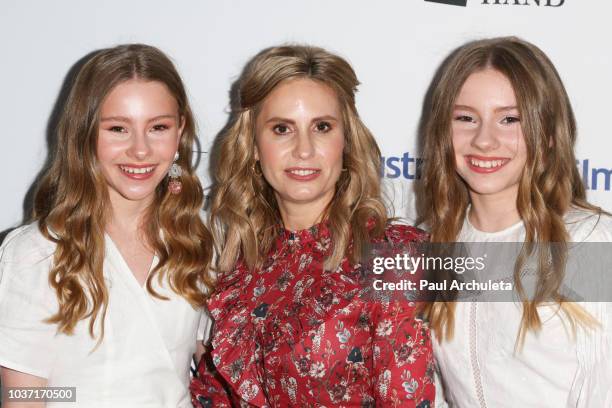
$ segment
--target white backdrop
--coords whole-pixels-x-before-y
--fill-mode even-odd
[[[24,198],[46,157],[46,126],[64,79],[73,64],[92,50],[127,42],[143,42],[159,47],[173,58],[187,86],[198,122],[202,148],[206,150],[227,119],[229,86],[237,77],[246,61],[262,48],[286,42],[308,43],[324,47],[345,57],[352,63],[362,83],[358,97],[358,107],[363,118],[377,138],[387,163],[385,173],[399,215],[412,215],[410,203],[413,181],[401,175],[403,155],[415,156],[415,135],[424,95],[436,68],[452,49],[469,40],[497,35],[517,35],[540,46],[555,63],[567,87],[579,123],[578,166],[586,169],[590,201],[612,210],[612,130],[609,100],[612,93],[612,50],[610,46],[612,4],[602,1],[565,0],[467,0],[466,6],[447,5],[423,0],[311,0],[307,1],[263,0],[172,1],[162,0],[46,1],[0,0],[0,148],[1,199],[0,204],[0,231],[19,224],[22,219]],[[202,160],[201,173],[206,180],[206,160]],[[414,174],[414,163],[410,163],[407,176]]]

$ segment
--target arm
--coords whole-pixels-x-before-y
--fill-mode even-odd
[[[207,408],[211,407],[220,408],[229,408],[239,405],[232,404],[223,384],[224,382],[223,378],[219,375],[215,371],[210,352],[201,355],[201,359],[199,360],[197,373],[193,377],[191,381],[190,388],[193,406],[199,408]]]
[[[393,301],[388,304],[376,304],[377,311],[374,318],[375,330],[373,349],[375,388],[374,393],[376,400],[376,406],[429,408],[434,406],[435,392],[433,373],[434,369],[433,354],[429,330],[421,320],[415,319],[414,314],[415,310],[414,305],[406,301]]]
[[[202,310],[199,323],[197,334],[196,350],[194,358],[195,358],[196,366],[199,364],[201,358],[208,350],[207,344],[208,344],[210,337],[212,325],[212,319],[209,315],[208,310]]]
[[[436,401],[435,406],[437,408],[448,408],[448,404],[444,396],[444,390],[443,386],[440,371],[437,366],[434,374],[435,380],[435,397]]]
[[[0,376],[3,393],[2,406],[6,408],[43,408],[47,405],[43,402],[26,402],[6,401],[7,397],[6,392],[7,388],[20,387],[25,387],[29,388],[36,387],[45,387],[47,384],[47,380],[43,378],[27,374],[0,366]]]
[[[49,287],[48,274],[53,257],[51,247],[47,247],[47,242],[43,241],[35,225],[18,228],[6,238],[0,249],[0,378],[3,394],[8,388],[19,387],[45,387],[53,369],[58,347],[57,325],[44,323],[44,320],[57,312],[57,301],[54,291]],[[45,403],[6,402],[6,395],[2,404],[2,408],[33,407],[44,407]]]
[[[198,340],[196,343],[196,347],[195,358],[196,366],[200,361],[203,356],[207,351],[207,348],[203,340]]]
[[[222,377],[217,374],[213,363],[211,353],[212,347],[209,342],[211,336],[212,320],[207,311],[203,311],[198,330],[195,359],[197,369],[191,380],[190,388],[193,406],[199,408],[207,408],[211,407],[220,408],[229,408],[236,405],[232,405],[223,384],[224,384]]]

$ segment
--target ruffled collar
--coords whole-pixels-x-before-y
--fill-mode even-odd
[[[300,230],[291,230],[287,229],[281,224],[278,225],[278,243],[282,246],[289,244],[290,245],[300,244],[303,245],[312,242],[320,242],[330,237],[328,222],[324,221]]]

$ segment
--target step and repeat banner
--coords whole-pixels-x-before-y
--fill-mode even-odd
[[[73,66],[93,50],[122,43],[139,42],[155,45],[172,57],[185,81],[198,122],[201,156],[199,170],[204,183],[208,184],[207,167],[209,146],[228,120],[229,90],[247,61],[261,49],[283,43],[305,43],[324,47],[343,56],[353,65],[361,82],[358,95],[358,108],[363,119],[379,141],[384,163],[381,172],[397,215],[413,218],[413,186],[418,182],[416,136],[424,95],[438,66],[454,48],[470,40],[494,36],[516,35],[536,44],[549,55],[563,78],[576,114],[579,130],[576,162],[593,203],[612,210],[612,111],[609,104],[612,94],[612,26],[609,22],[612,3],[601,1],[569,0],[318,0],[300,1],[274,0],[160,1],[156,0],[54,1],[1,0],[0,5],[0,111],[1,125],[0,172],[2,176],[0,208],[0,231],[20,224],[29,205],[34,182],[46,160],[52,120],[62,99],[62,87]]]

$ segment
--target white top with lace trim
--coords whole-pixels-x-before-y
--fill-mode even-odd
[[[515,341],[522,315],[520,304],[505,302],[473,303],[457,302],[454,338],[450,342],[433,339],[435,356],[441,379],[437,390],[436,407],[581,407],[612,407],[612,303],[597,302],[581,303],[603,326],[591,334],[579,329],[575,341],[568,335],[568,326],[552,306],[541,306],[539,310],[544,326],[539,334],[528,332],[522,352],[515,352]],[[612,218],[604,215],[600,217],[582,210],[574,210],[565,217],[567,228],[573,242],[612,242]],[[490,233],[478,231],[466,218],[458,242],[524,242],[525,226],[520,222],[500,232]]]

